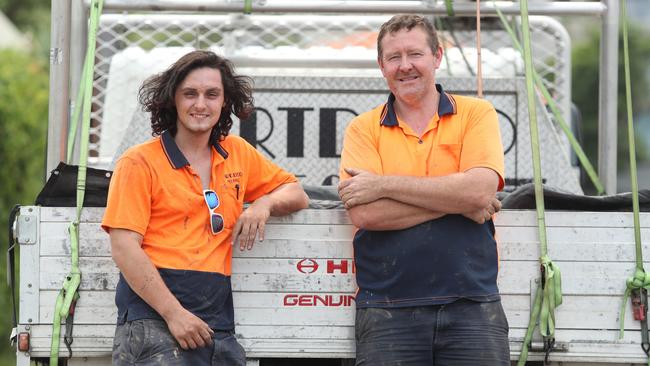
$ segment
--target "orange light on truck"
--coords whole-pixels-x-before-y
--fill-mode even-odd
[[[30,334],[27,332],[20,332],[18,336],[18,350],[21,352],[25,352],[29,351],[30,343]]]

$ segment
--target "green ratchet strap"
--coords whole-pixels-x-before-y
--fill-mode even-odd
[[[534,68],[532,70],[537,88],[541,92],[548,104],[556,120],[568,139],[570,144],[584,169],[587,174],[590,178],[599,195],[605,194],[605,189],[594,168],[565,120],[559,110],[558,106],[546,87],[541,78]],[[494,7],[501,21],[504,28],[510,36],[515,47],[523,56],[523,50],[513,30],[508,23],[504,15],[495,2]]]
[[[650,356],[650,343],[648,339],[647,310],[647,291],[650,286],[650,276],[644,269],[640,225],[638,187],[635,151],[635,138],[633,120],[633,115],[629,59],[628,31],[627,27],[626,4],[626,0],[620,0],[621,18],[623,29],[624,64],[625,74],[625,85],[629,151],[630,167],[630,177],[632,189],[634,229],[635,247],[636,245],[635,259],[636,263],[634,276],[630,277],[626,280],[626,286],[620,311],[620,329],[619,338],[623,338],[624,332],[625,307],[630,296],[636,297],[641,303],[635,303],[633,299],[633,306],[640,306],[642,310],[642,314],[635,314],[635,317],[642,322],[641,330],[642,341],[641,345],[646,354]],[[650,365],[650,357],[647,364]]]
[[[533,308],[531,311],[530,320],[517,366],[525,365],[533,332],[538,319],[541,334],[543,338],[547,358],[554,344],[555,324],[555,308],[562,303],[561,278],[559,269],[550,259],[548,255],[545,219],[543,190],[541,172],[541,162],[538,131],[533,76],[533,70],[527,0],[522,0],[520,4],[523,43],[529,116],[530,120],[530,132],[533,161],[533,167],[538,230],[540,242],[540,257],[541,283],[537,289]]]
[[[88,69],[92,69],[92,64],[88,68],[88,62],[84,62],[80,81],[81,80],[78,93],[75,101],[72,119],[68,134],[68,140],[67,148],[66,161],[68,164],[72,164],[72,154],[74,149],[76,133],[78,128],[79,118],[82,110],[81,106],[84,101],[83,85],[84,81],[90,76],[87,75]]]
[[[252,0],[244,0],[244,8],[243,10],[244,14],[250,15],[252,12]]]
[[[77,102],[73,116],[73,123],[75,127],[72,131],[76,131],[76,125],[79,114],[79,109],[83,108],[82,125],[80,139],[80,158],[77,181],[77,201],[76,220],[71,223],[68,229],[71,243],[71,267],[70,274],[65,278],[62,288],[57,296],[53,320],[53,324],[50,357],[50,366],[58,366],[61,329],[61,321],[66,321],[66,329],[65,342],[71,357],[71,350],[70,346],[72,342],[71,329],[74,313],[74,304],[79,298],[78,290],[81,279],[81,272],[79,268],[79,225],[85,193],[90,121],[90,116],[92,89],[92,68],[95,56],[96,40],[96,35],[104,0],[92,0],[91,4],[88,41],[84,65],[78,93],[83,96],[77,98]],[[68,162],[71,156],[71,146],[74,142],[74,132],[72,138],[68,140]]]
[[[450,17],[454,17],[455,15],[453,8],[452,1],[453,0],[445,0],[445,4],[447,15]]]

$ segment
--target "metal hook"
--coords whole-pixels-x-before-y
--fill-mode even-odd
[[[547,365],[550,363],[549,360],[549,356],[555,345],[555,338],[544,338],[544,351],[545,353],[544,364]]]

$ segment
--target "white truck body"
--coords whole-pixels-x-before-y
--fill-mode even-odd
[[[268,358],[354,358],[354,281],[351,240],[354,230],[342,209],[322,210],[308,209],[284,218],[273,218],[267,227],[267,239],[249,252],[234,251],[233,275],[236,333],[253,365],[256,360]],[[626,330],[624,339],[618,340],[618,316],[626,279],[633,274],[634,242],[631,213],[575,212],[549,211],[546,216],[548,225],[549,253],[562,272],[564,301],[557,309],[556,350],[549,356],[552,362],[567,365],[619,364],[645,364],[647,359],[640,346],[639,323],[633,320],[630,311],[626,311]],[[31,348],[28,354],[18,353],[19,365],[28,365],[30,358],[48,357],[55,299],[70,266],[70,242],[66,227],[76,214],[74,208],[24,206],[17,225],[21,253],[20,318],[19,332],[31,333]],[[109,365],[116,314],[114,294],[119,272],[111,258],[108,236],[100,227],[103,208],[86,208],[83,213],[80,229],[80,267],[82,274],[80,297],[75,311],[73,357],[69,365]],[[539,248],[535,211],[505,210],[496,216],[496,226],[500,252],[499,288],[510,327],[510,345],[513,361],[518,356],[528,323],[530,310],[539,275]],[[644,214],[641,221],[643,238],[646,243],[650,240],[650,214]],[[535,339],[529,360],[542,360],[541,339]],[[68,354],[63,345],[61,356]]]
[[[232,57],[241,72],[255,79],[256,115],[244,123],[235,125],[232,132],[246,137],[270,158],[299,176],[305,185],[336,185],[343,131],[352,116],[386,101],[387,89],[374,64],[374,52],[365,47],[337,51],[336,41],[347,42],[347,34],[374,31],[393,12],[443,13],[444,6],[410,2],[314,2],[304,6],[272,0],[258,6],[289,14],[147,14],[149,8],[211,11],[212,2],[167,2],[107,0],[98,36],[91,152],[91,166],[109,169],[124,148],[148,138],[147,116],[138,111],[135,100],[138,85],[147,75],[165,68],[188,46],[213,47]],[[351,242],[354,230],[343,209],[310,209],[269,221],[266,241],[249,252],[234,251],[233,274],[236,332],[252,365],[276,358],[299,359],[325,358],[347,360],[354,358],[354,268]],[[556,349],[549,357],[554,364],[593,365],[645,364],[647,359],[640,346],[639,325],[627,311],[625,338],[618,340],[618,317],[626,280],[634,271],[634,239],[632,213],[551,211],[546,213],[550,256],[563,272],[564,303],[557,309]],[[18,331],[30,334],[29,352],[17,352],[18,366],[48,358],[55,298],[70,267],[70,240],[66,228],[75,215],[75,208],[23,206],[16,222],[15,235],[20,247],[20,307]],[[74,322],[73,356],[67,365],[109,365],[116,318],[114,293],[119,271],[111,260],[108,235],[99,228],[103,208],[84,208],[80,228],[80,266],[82,278]],[[486,31],[483,53],[486,57],[485,96],[498,109],[506,162],[507,190],[532,180],[526,98],[520,58],[514,54],[503,31]],[[539,275],[539,243],[534,210],[504,210],[495,218],[500,252],[499,286],[510,327],[511,357],[516,360],[521,348]],[[553,67],[547,80],[565,118],[570,121],[570,39],[554,19],[543,17],[531,19],[538,38],[537,70]],[[544,182],[574,193],[582,193],[566,141],[540,104],[538,108]],[[474,53],[450,47],[439,80],[450,93],[476,94],[475,79],[464,58]],[[607,3],[539,4],[530,8],[546,14],[576,12],[608,16]],[[255,47],[250,35],[265,39],[275,24],[278,28],[269,43],[290,42],[293,47]],[[78,4],[73,6],[72,39],[84,20]],[[641,214],[642,241],[650,240],[650,214]],[[543,360],[541,341],[536,335],[529,360]],[[372,14],[383,8],[384,15],[340,15],[348,3],[351,12],[362,13],[366,6]],[[324,15],[294,15],[290,12],[309,11],[312,5]],[[48,169],[60,154],[51,147],[48,156]],[[70,66],[73,82],[81,61],[73,59]],[[469,15],[468,5],[458,1],[457,12]],[[62,108],[51,107],[51,115],[68,109],[69,97]],[[156,43],[160,32],[167,32],[163,47]],[[51,127],[50,143],[57,141],[57,129]],[[54,61],[52,68],[55,82],[59,65]],[[513,4],[506,3],[507,12],[515,14]],[[62,342],[61,357],[68,355]],[[54,60],[60,55],[53,44]],[[222,7],[232,10],[229,0]]]

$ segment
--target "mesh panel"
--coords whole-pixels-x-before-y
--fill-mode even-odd
[[[233,60],[240,73],[253,76],[256,82],[255,98],[257,107],[256,147],[276,162],[300,176],[310,184],[332,184],[330,177],[337,172],[344,127],[353,115],[372,108],[385,100],[386,88],[376,65],[376,31],[391,16],[307,15],[177,14],[164,13],[147,14],[103,14],[99,27],[95,73],[90,152],[92,165],[104,168],[113,166],[115,158],[129,146],[146,140],[151,136],[148,116],[138,108],[137,90],[146,77],[163,70],[182,55],[193,49],[211,49]],[[531,17],[534,64],[567,119],[569,115],[570,87],[568,50],[570,46],[559,23],[547,17]],[[452,32],[448,26],[438,33],[446,53],[438,77],[467,80],[455,92],[475,95],[476,46],[475,32],[456,25]],[[482,70],[485,78],[496,77],[514,78],[523,75],[523,63],[520,56],[513,50],[509,36],[492,22],[487,22],[482,37]],[[305,127],[303,136],[293,136],[287,125],[288,113],[301,113]],[[520,102],[515,95],[497,95],[485,96],[497,106],[507,104],[513,111]],[[293,91],[277,92],[289,77],[303,75]],[[273,133],[285,136],[280,143],[264,142],[272,119],[275,123]],[[325,141],[321,129],[323,117],[336,124],[325,128],[335,131],[334,138]],[[508,164],[508,176],[515,177],[528,168],[514,161]],[[504,139],[510,141],[515,132],[512,123],[500,121]],[[284,75],[275,81],[276,85],[259,86],[259,79],[271,75]],[[361,76],[375,79],[363,78],[347,90],[340,90],[342,83]],[[525,150],[512,145],[512,156]],[[232,133],[241,134],[239,123],[235,123]],[[302,137],[302,157],[298,152],[300,147],[297,141]],[[323,174],[314,175],[314,163]],[[333,75],[344,77],[340,79],[322,78]],[[528,130],[519,126],[518,135]]]

